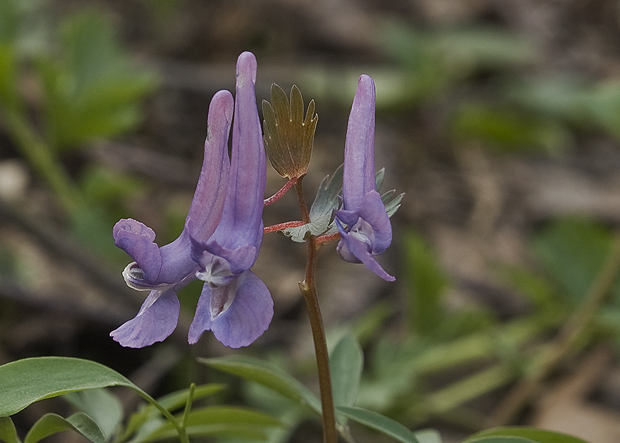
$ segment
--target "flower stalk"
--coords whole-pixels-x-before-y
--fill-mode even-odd
[[[323,427],[323,443],[338,443],[335,415],[329,363],[329,358],[323,321],[319,303],[315,277],[318,254],[320,247],[315,236],[310,236],[307,242],[308,251],[306,264],[304,281],[298,284],[306,304],[312,332],[316,359],[322,409]],[[301,179],[295,185],[303,220],[309,222],[309,212],[304,199]]]

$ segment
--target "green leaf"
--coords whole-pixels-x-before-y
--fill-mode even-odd
[[[485,430],[468,437],[463,443],[495,443],[496,440],[486,440],[490,438],[512,438],[517,440],[505,440],[507,443],[518,442],[553,443],[588,443],[579,438],[565,434],[531,427],[502,427],[500,428],[494,428]],[[498,443],[504,440],[497,440]]]
[[[394,439],[403,443],[420,443],[415,434],[403,425],[383,415],[362,408],[341,406],[335,408],[338,412],[361,424],[376,430]]]
[[[7,443],[22,443],[18,436],[16,429],[12,421],[9,417],[0,417],[0,441]]]
[[[536,55],[535,46],[522,36],[496,27],[450,28],[443,27],[429,31],[422,31],[392,19],[384,25],[383,40],[386,51],[405,68],[410,77],[409,82],[403,82],[397,90],[400,94],[391,94],[393,106],[411,106],[445,92],[455,84],[480,71],[496,70],[532,61]]]
[[[404,236],[405,266],[409,270],[407,280],[410,294],[409,299],[410,328],[421,335],[428,335],[435,331],[443,318],[443,310],[440,303],[442,294],[447,285],[447,278],[440,266],[437,259],[420,235],[410,231]]]
[[[478,371],[466,377],[459,379],[451,384],[434,392],[427,397],[427,402],[434,413],[444,413],[496,389],[506,385],[517,377],[517,371],[508,364],[501,364]]]
[[[17,53],[14,47],[6,43],[0,42],[0,104],[10,110],[15,110],[20,107],[20,103],[18,83],[18,60]]]
[[[617,138],[620,138],[620,131],[618,128],[618,121],[620,121],[620,83],[615,79],[613,80],[600,82],[592,86],[588,92],[583,97],[583,105],[588,114],[592,123],[612,134]]]
[[[384,203],[387,213],[390,218],[397,212],[401,205],[401,202],[405,194],[406,193],[402,193],[395,196],[394,195],[396,191],[394,190],[390,190],[381,195],[382,202]]]
[[[95,139],[117,135],[134,127],[142,119],[138,101],[155,88],[156,81],[153,74],[135,67],[116,39],[111,25],[103,19],[102,15],[94,12],[74,14],[63,22],[59,54],[40,56],[36,61],[35,66],[42,81],[45,104],[45,113],[48,142],[56,149],[75,148]]]
[[[263,438],[267,429],[281,426],[280,421],[269,415],[256,411],[244,408],[229,406],[213,406],[192,410],[188,416],[186,423],[186,429],[189,437],[202,437],[212,435],[238,436],[252,438]],[[166,422],[143,438],[135,441],[146,442],[175,437],[177,434],[176,429],[168,422]]]
[[[116,396],[112,394],[106,389],[94,389],[66,394],[63,398],[70,403],[77,409],[87,414],[96,422],[104,436],[106,441],[110,439],[121,423],[123,416],[123,408],[121,403]]]
[[[144,397],[149,397],[145,392],[119,373],[103,365],[92,361],[74,358],[58,357],[35,357],[16,361],[0,366],[0,392],[2,392],[2,401],[0,405],[0,417],[10,416],[22,410],[36,401],[78,391],[114,386],[124,386],[132,389]]]
[[[131,416],[125,431],[126,436],[133,434],[139,428],[145,427],[145,423],[155,420],[159,423],[160,411],[152,405],[148,404],[143,406],[140,410]],[[165,396],[157,399],[158,403],[166,409],[172,412],[185,406],[190,389],[186,389],[168,394]],[[195,401],[217,393],[223,390],[225,386],[221,384],[208,384],[195,387],[193,395],[193,400]]]
[[[536,443],[535,441],[526,438],[513,436],[504,436],[500,437],[496,436],[491,436],[487,437],[482,437],[470,440],[462,443]]]
[[[18,2],[15,0],[4,0],[0,2],[0,44],[5,43],[12,43],[17,39],[19,28],[21,21],[19,6]]]
[[[536,255],[560,287],[562,295],[566,295],[567,300],[573,304],[578,304],[588,290],[604,261],[609,251],[611,239],[611,233],[600,225],[591,221],[574,219],[566,219],[555,222],[542,231],[533,241],[533,248]]]
[[[77,413],[72,415],[66,419],[56,414],[49,413],[40,418],[32,427],[26,436],[24,443],[35,443],[47,437],[56,433],[71,430],[76,431],[92,442],[97,443],[105,443],[106,440],[102,432],[94,421],[87,415],[83,413]]]
[[[518,266],[500,265],[499,269],[504,280],[526,297],[528,301],[534,304],[538,310],[551,309],[557,310],[557,287],[545,276],[543,276],[536,272]]]
[[[487,146],[511,152],[524,152],[543,149],[552,152],[558,152],[570,145],[571,139],[567,128],[555,120],[547,118],[540,114],[519,110],[512,107],[503,107],[491,104],[471,103],[463,103],[457,110],[451,126],[452,135],[459,141],[464,142],[475,140],[484,142]]]
[[[316,395],[295,378],[280,368],[262,360],[250,357],[238,355],[215,358],[199,358],[198,361],[216,369],[253,381],[269,388],[277,392],[285,397],[300,403],[304,403],[317,413],[321,415],[321,409],[320,402]]]
[[[393,189],[382,194],[381,197],[382,201],[385,206],[388,217],[392,217],[397,211],[400,208],[401,202],[405,194],[405,192],[395,196],[394,195],[396,191]],[[375,186],[377,191],[381,190],[384,181],[385,175],[385,168],[381,168],[375,175]]]
[[[350,335],[345,335],[336,345],[330,357],[330,367],[333,392],[333,400],[335,406],[353,406],[355,402],[363,368],[363,353],[361,347],[355,338]]]
[[[317,192],[317,194],[309,212],[310,222],[302,226],[284,229],[281,232],[296,242],[305,242],[310,235],[320,235],[338,231],[333,222],[332,224],[334,211],[338,208],[339,202],[338,196],[342,187],[342,183],[343,165],[340,165],[331,176],[326,176],[322,181]]]

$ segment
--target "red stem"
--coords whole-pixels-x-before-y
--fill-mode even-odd
[[[270,205],[274,203],[278,200],[293,186],[298,182],[299,178],[293,177],[288,180],[275,194],[268,198],[264,200],[264,206]]]
[[[339,240],[341,237],[340,233],[334,233],[336,234],[324,235],[320,236],[316,239],[316,243],[319,245]]]
[[[320,245],[318,245],[316,236],[311,236],[308,240],[308,253],[304,281],[299,284],[300,290],[304,297],[307,307],[314,342],[321,398],[323,422],[323,443],[338,443],[338,438],[336,428],[335,411],[334,407],[329,364],[329,356],[326,341],[324,326],[317,293],[315,279],[316,266]],[[295,185],[303,221],[309,222],[309,212],[304,199],[301,178]]]
[[[279,224],[268,226],[264,228],[264,234],[265,234],[282,230],[293,227],[297,227],[302,226],[307,223],[300,221],[291,221],[289,222],[279,223]]]

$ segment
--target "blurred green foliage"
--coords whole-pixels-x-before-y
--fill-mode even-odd
[[[84,167],[76,178],[68,173],[62,157],[70,150],[88,149],[96,141],[115,137],[136,129],[142,120],[142,102],[158,85],[157,77],[151,70],[138,67],[118,40],[112,26],[100,11],[88,10],[70,14],[58,23],[40,18],[47,13],[38,2],[6,0],[0,3],[0,115],[14,144],[35,172],[47,182],[67,216],[74,234],[94,250],[109,256],[120,256],[109,240],[109,228],[119,217],[124,199],[139,192],[142,187],[138,180],[107,171],[100,167]]]
[[[540,64],[543,54],[532,39],[501,28],[477,26],[422,29],[390,21],[384,34],[383,47],[401,72],[400,77],[392,75],[385,77],[385,94],[378,94],[380,106],[390,109],[406,109],[432,102],[441,102],[447,109],[446,131],[456,145],[475,141],[499,151],[522,152],[541,150],[556,153],[572,146],[575,130],[594,130],[620,138],[620,82],[614,79],[594,80],[574,73],[556,72],[542,74],[535,67]],[[383,88],[381,75],[377,77],[378,91]]]
[[[113,137],[136,127],[142,118],[140,107],[142,98],[154,89],[157,82],[151,72],[137,69],[117,41],[111,27],[100,14],[92,12],[83,12],[66,18],[60,27],[58,41],[59,53],[54,57],[39,55],[34,62],[43,86],[43,110],[48,144],[54,149],[59,150],[82,147],[93,140]]]

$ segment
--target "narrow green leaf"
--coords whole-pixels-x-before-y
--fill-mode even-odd
[[[475,443],[473,442],[496,443],[489,440],[482,440],[488,438],[517,438],[523,440],[509,440],[517,442],[525,441],[539,443],[588,443],[581,439],[570,435],[552,431],[540,429],[532,427],[502,427],[500,428],[494,428],[485,430],[468,437],[463,443]]]
[[[121,403],[116,396],[112,394],[106,389],[94,389],[66,394],[63,398],[79,410],[89,415],[97,424],[101,430],[106,440],[110,440],[111,437],[120,425],[123,418],[123,408]]]
[[[87,415],[83,413],[77,413],[66,419],[56,414],[49,413],[40,418],[32,427],[26,436],[24,443],[35,443],[47,437],[56,433],[71,430],[76,431],[92,442],[97,443],[105,443],[106,440],[102,432],[95,422]]]
[[[404,239],[406,268],[410,270],[408,274],[408,284],[410,295],[409,299],[411,328],[416,332],[422,335],[428,335],[435,331],[443,316],[443,310],[440,303],[442,294],[447,285],[447,279],[436,258],[421,236],[413,232],[408,232]]]
[[[159,423],[160,411],[151,404],[146,404],[140,410],[132,414],[126,427],[124,435],[128,437],[138,430],[138,428],[148,427],[145,423],[155,420]],[[184,389],[167,395],[157,399],[158,403],[164,408],[172,412],[182,407],[186,401],[190,389]],[[221,384],[207,384],[196,387],[193,397],[194,401],[214,394],[223,390],[225,386]]]
[[[223,423],[219,424],[204,424],[186,428],[188,436],[192,438],[199,437],[210,437],[215,436],[224,438],[228,441],[236,438],[245,443],[260,441],[268,441],[268,433],[266,427],[258,427],[254,425],[248,425],[233,423]],[[174,439],[177,435],[176,431],[170,429],[163,432],[159,432],[155,435],[146,437],[149,439],[131,440],[131,443],[139,443]]]
[[[470,376],[459,379],[453,383],[429,395],[427,400],[433,411],[437,413],[444,413],[458,406],[493,390],[506,385],[517,377],[517,372],[509,364],[499,364],[479,371]]]
[[[353,406],[356,399],[363,367],[363,353],[361,347],[355,338],[350,335],[345,335],[336,345],[330,357],[330,365],[334,406]]]
[[[506,152],[528,152],[540,150],[546,150],[550,152],[559,152],[570,144],[570,135],[567,128],[555,120],[546,118],[542,115],[518,110],[514,107],[503,107],[492,104],[470,103],[463,103],[457,110],[450,129],[453,136],[460,142],[466,142],[470,140],[482,141],[487,146]]]
[[[258,359],[245,356],[235,355],[209,359],[199,358],[198,361],[225,372],[242,377],[260,384],[267,387],[296,402],[304,403],[320,415],[321,409],[320,402],[316,395],[312,392],[300,382],[279,367]]]
[[[384,204],[387,213],[390,218],[397,212],[401,205],[401,202],[404,197],[405,193],[402,193],[395,196],[394,195],[396,191],[394,190],[390,190],[381,195],[381,198]]]
[[[18,54],[14,46],[0,41],[0,103],[8,110],[14,111],[20,108],[20,101],[18,83]]]
[[[406,427],[392,419],[378,413],[361,408],[341,406],[335,408],[338,412],[361,424],[376,430],[394,439],[403,443],[420,443],[415,434]]]
[[[470,440],[462,443],[538,443],[533,440],[527,438],[512,436],[490,436],[486,437],[481,437]]]
[[[7,443],[22,443],[18,436],[16,429],[12,421],[9,417],[0,417],[0,441]]]
[[[258,435],[264,435],[266,428],[281,427],[280,421],[271,416],[264,413],[244,408],[229,406],[214,406],[193,410],[187,415],[186,428],[189,436],[195,437],[222,434],[237,436],[245,436],[248,432]],[[141,441],[148,442],[176,436],[176,430],[169,422],[165,422],[158,428],[153,431]]]
[[[36,401],[78,391],[113,386],[124,386],[134,390],[144,397],[148,395],[125,377],[110,368],[92,361],[74,358],[54,357],[38,357],[20,360],[0,366],[0,392],[2,392],[2,402],[0,406],[0,417],[7,416],[17,413]]]

